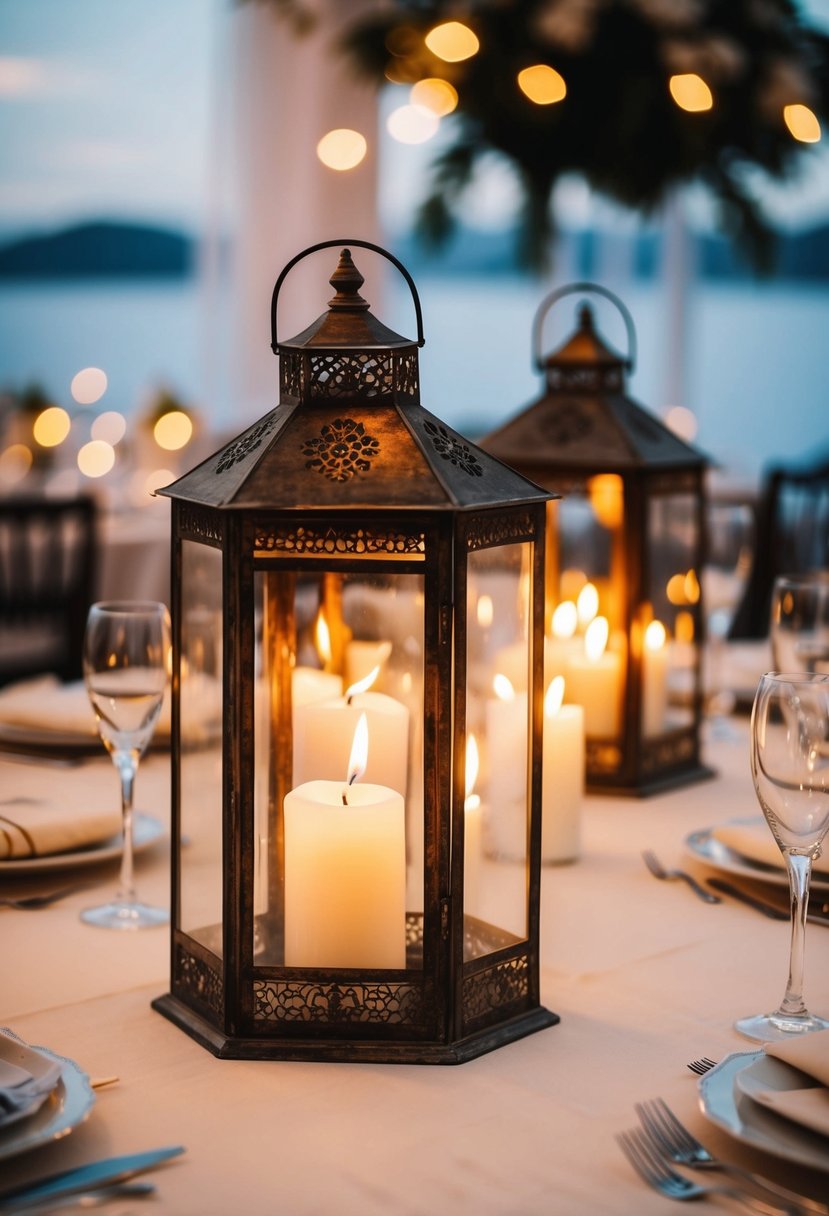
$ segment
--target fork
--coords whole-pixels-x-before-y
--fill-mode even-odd
[[[0,907],[8,907],[20,910],[32,910],[46,907],[75,893],[86,889],[89,884],[77,884],[59,888],[50,892],[18,897],[0,897]]]
[[[692,1061],[687,1064],[688,1069],[697,1075],[703,1075],[716,1066],[717,1062],[707,1057],[703,1057]]]
[[[826,1206],[800,1196],[741,1167],[714,1157],[685,1127],[661,1098],[652,1101],[636,1104],[635,1109],[645,1132],[656,1153],[674,1163],[687,1166],[693,1169],[712,1169],[722,1171],[764,1193],[769,1199],[786,1204],[786,1210],[795,1213],[819,1213],[823,1216],[829,1211]]]
[[[653,876],[662,880],[681,880],[687,883],[697,896],[705,902],[713,904],[721,903],[723,899],[702,887],[692,875],[680,869],[666,869],[651,850],[643,850],[642,857],[647,867]]]
[[[793,1209],[769,1205],[743,1189],[733,1186],[704,1186],[694,1182],[673,1170],[655,1151],[640,1128],[618,1134],[616,1138],[623,1152],[634,1169],[647,1184],[666,1197],[681,1201],[688,1201],[719,1195],[735,1199],[744,1205],[745,1209],[761,1216],[793,1216]]]

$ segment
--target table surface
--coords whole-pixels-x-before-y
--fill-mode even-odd
[[[614,1141],[615,1134],[634,1124],[633,1102],[661,1095],[715,1152],[826,1198],[829,1177],[767,1159],[708,1124],[698,1108],[696,1081],[685,1065],[703,1054],[716,1059],[752,1047],[731,1028],[735,1017],[777,1006],[785,983],[789,928],[732,902],[706,906],[681,883],[657,883],[646,870],[639,853],[651,846],[667,864],[685,860],[682,843],[690,831],[757,810],[749,772],[747,722],[736,720],[733,740],[710,740],[704,757],[718,772],[716,778],[647,800],[588,797],[583,814],[583,856],[575,864],[544,868],[542,880],[542,999],[561,1016],[560,1024],[456,1068],[217,1060],[150,1007],[150,1000],[168,988],[168,933],[162,929],[127,935],[84,926],[77,913],[115,887],[118,867],[112,862],[83,871],[92,887],[42,912],[1,911],[0,1025],[77,1062],[93,1077],[117,1074],[119,1083],[99,1091],[89,1120],[62,1141],[5,1164],[5,1185],[104,1156],[181,1142],[186,1155],[154,1174],[159,1196],[140,1205],[114,1202],[106,1208],[116,1216],[138,1211],[186,1214],[358,1213],[362,1216],[405,1214],[664,1213],[672,1205],[639,1182]],[[44,795],[78,807],[87,797],[118,796],[114,769],[104,757],[71,769],[0,761],[0,797]],[[808,935],[806,996],[813,1009],[829,1010],[829,931],[812,925]],[[169,758],[160,754],[147,757],[137,779],[136,804],[169,821]],[[169,854],[166,839],[137,860],[139,893],[151,901],[169,902]],[[60,883],[53,877],[0,882],[2,894]]]

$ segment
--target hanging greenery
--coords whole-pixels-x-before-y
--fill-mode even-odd
[[[450,140],[433,162],[428,192],[417,217],[419,233],[433,244],[446,240],[453,228],[479,161],[494,150],[515,168],[522,192],[521,253],[525,264],[542,266],[554,232],[551,192],[563,174],[580,173],[593,189],[644,215],[655,211],[676,186],[701,181],[718,202],[724,230],[761,266],[768,265],[774,234],[753,191],[752,171],[759,170],[779,181],[790,177],[806,154],[817,123],[829,110],[829,37],[805,24],[791,0],[478,0],[389,0],[378,12],[355,19],[347,28],[341,46],[361,74],[381,85],[388,81],[411,84],[428,77],[448,81],[458,93]],[[446,62],[424,40],[436,26],[449,21],[461,22],[477,37],[478,51],[459,61]],[[517,74],[539,64],[555,70],[539,76],[564,81],[564,97],[540,104],[522,91]],[[788,115],[812,125],[795,139],[783,111],[793,106]]]

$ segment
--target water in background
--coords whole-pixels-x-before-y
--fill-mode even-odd
[[[20,388],[32,381],[40,382],[59,403],[70,405],[69,384],[76,370],[91,364],[105,368],[110,386],[99,407],[135,414],[161,384],[200,408],[215,429],[238,431],[266,409],[269,403],[233,401],[231,378],[231,328],[225,319],[210,318],[197,282],[111,284],[94,281],[81,284],[17,284],[0,286],[0,387]],[[801,458],[829,445],[826,336],[829,331],[829,289],[807,285],[696,284],[689,295],[687,320],[686,400],[699,419],[697,442],[736,478],[753,478],[769,460]],[[530,338],[533,315],[545,291],[538,283],[508,278],[419,279],[427,342],[421,358],[422,403],[472,438],[493,428],[540,393],[541,380],[531,367]],[[667,369],[666,297],[661,285],[634,283],[620,290],[637,326],[639,361],[629,386],[633,397],[658,412],[666,407]],[[415,334],[414,316],[405,288],[392,287],[378,314],[401,333]],[[550,351],[572,331],[578,298],[574,297],[558,306],[545,332],[545,350]],[[612,313],[597,305],[598,326],[611,345],[624,348],[624,332]],[[267,317],[263,317],[263,342],[267,343]]]

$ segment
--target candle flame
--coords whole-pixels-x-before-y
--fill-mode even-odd
[[[588,582],[582,588],[578,595],[576,604],[578,619],[581,624],[586,625],[596,617],[599,605],[599,598],[598,591],[594,584]]]
[[[321,610],[318,614],[315,629],[315,644],[319,657],[325,666],[331,662],[332,656],[330,641],[330,633],[324,615]]]
[[[558,714],[563,702],[565,687],[565,681],[563,676],[557,675],[551,681],[544,699],[544,711],[546,716],[553,717]]]
[[[380,666],[376,665],[363,679],[352,684],[346,691],[345,695],[346,701],[350,703],[354,696],[364,692],[368,691],[375,681],[380,671]]]
[[[474,735],[470,734],[467,739],[466,754],[465,777],[465,794],[468,805],[470,796],[473,792],[477,778],[479,769],[479,752],[476,740]]]
[[[552,619],[552,632],[555,637],[563,639],[571,638],[575,633],[578,622],[578,611],[574,602],[570,600],[564,600],[556,607]]]
[[[609,631],[608,620],[604,617],[596,617],[588,626],[584,637],[585,652],[589,660],[596,661],[601,657],[607,646]]]
[[[652,651],[656,651],[660,649],[665,645],[666,637],[666,630],[664,625],[659,620],[652,620],[645,630],[644,641],[645,648]]]
[[[368,755],[368,728],[367,717],[366,713],[361,713],[355,730],[348,767],[347,782],[348,787],[363,777],[366,771]]]
[[[493,688],[498,698],[504,701],[510,701],[514,699],[515,694],[513,686],[510,680],[504,675],[498,672],[493,679]]]
[[[477,623],[483,628],[489,628],[492,624],[494,617],[494,606],[491,596],[485,594],[480,596],[477,602]]]

